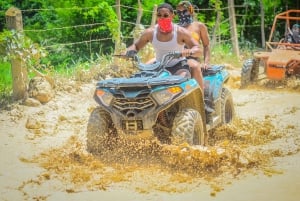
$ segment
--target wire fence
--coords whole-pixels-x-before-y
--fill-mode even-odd
[[[28,34],[46,34],[53,31],[58,32],[62,32],[66,30],[77,30],[81,28],[87,28],[85,29],[103,26],[101,27],[108,26],[102,22],[93,22],[95,23],[81,24],[59,27],[53,27],[49,28],[45,27],[41,29],[36,29],[30,28],[24,23],[24,32]],[[81,44],[87,44],[107,42],[112,42],[113,38],[107,35],[104,37],[88,38],[78,38],[78,41],[68,41],[68,40],[61,42],[56,41],[51,43],[51,40],[47,41],[47,44],[42,45],[45,48],[58,48],[68,46],[73,46]],[[229,18],[224,19],[220,22],[220,26],[223,30],[219,30],[218,35],[214,37],[219,40],[216,42],[219,44],[229,43],[231,41],[230,34]],[[33,12],[35,13],[47,11],[52,12],[63,11],[67,10],[72,11],[89,10],[97,8],[95,7],[87,7],[83,8],[76,7],[72,8],[60,8],[38,9],[33,9],[21,10],[23,18],[30,18],[30,14]],[[133,30],[135,26],[135,22],[131,22],[121,19],[121,26],[126,26],[128,30]],[[237,24],[238,33],[240,29],[250,28],[257,28],[261,25],[249,25]],[[197,13],[211,12],[215,12],[215,9],[211,8],[203,9],[196,8],[195,11]],[[138,12],[138,8],[124,5],[120,5],[121,9],[130,9]],[[134,36],[132,34],[123,36],[123,39],[127,39],[129,41],[134,39]],[[210,38],[213,37],[212,29],[209,25],[204,22],[207,26],[209,31]],[[229,7],[223,7],[219,11],[226,13]],[[143,13],[153,14],[153,10],[144,10],[143,8]],[[234,9],[245,9],[245,6],[236,5]],[[4,17],[6,11],[0,10],[0,17],[3,16]],[[237,17],[240,18],[244,18],[245,15],[238,14]],[[144,27],[149,27],[151,24],[143,24]],[[270,25],[264,25],[267,26],[272,26]],[[62,33],[56,33],[59,34],[64,34]],[[259,14],[256,15],[259,16]]]

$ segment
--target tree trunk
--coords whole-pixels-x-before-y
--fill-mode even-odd
[[[16,57],[11,59],[12,82],[13,88],[13,99],[16,100],[21,100],[25,98],[27,94],[28,84],[28,76],[27,69],[25,65],[22,57],[15,55]],[[14,30],[19,32],[23,32],[22,15],[21,11],[15,7],[11,7],[11,8],[7,10],[5,14],[6,16],[6,20],[7,28],[10,30]]]
[[[220,27],[221,14],[220,10],[217,10],[216,22],[214,27],[213,28],[213,32],[211,46],[212,48],[216,45],[217,41],[217,34],[219,33]]]
[[[240,30],[242,40],[246,40],[244,34],[246,28],[246,24],[248,12],[248,5],[246,5],[245,10],[245,15],[243,17],[243,21],[242,26]]]
[[[265,48],[265,30],[264,23],[265,19],[264,15],[265,17],[264,8],[263,2],[264,1],[260,0],[261,14],[261,36],[262,48]]]
[[[156,23],[157,11],[157,5],[154,5],[152,17],[151,24],[152,28]]]
[[[140,0],[138,0],[138,11],[137,15],[136,24],[137,25],[141,24],[141,20],[143,13],[142,5]]]
[[[120,50],[119,51],[121,44],[121,15],[120,4],[120,0],[116,0],[116,12],[119,23],[118,29],[118,33],[119,33],[117,38],[115,42],[115,53],[119,52]]]
[[[221,14],[221,9],[220,7],[221,3],[220,1],[216,1],[214,6],[216,13],[216,21],[212,31],[212,40],[210,44],[211,47],[213,48],[217,43],[217,36],[220,35],[220,30]]]
[[[236,25],[235,13],[234,6],[234,0],[228,0],[228,5],[229,15],[230,25],[231,37],[233,49],[234,54],[238,57],[239,57],[239,50],[238,39]]]

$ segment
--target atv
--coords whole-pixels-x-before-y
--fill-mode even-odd
[[[149,132],[156,137],[161,142],[167,144],[172,143],[172,139],[179,138],[192,145],[205,145],[208,137],[208,131],[223,124],[229,123],[233,119],[234,111],[232,96],[230,91],[224,87],[224,83],[228,80],[229,74],[222,65],[215,65],[205,72],[205,90],[204,95],[196,80],[192,78],[176,75],[172,75],[165,68],[171,65],[174,58],[178,61],[177,65],[187,65],[186,59],[179,59],[182,55],[178,52],[171,52],[163,57],[162,61],[151,64],[143,64],[137,54],[132,56],[133,63],[139,70],[128,78],[111,78],[97,82],[94,98],[99,105],[91,113],[87,127],[87,150],[92,153],[99,151],[99,148],[104,141],[114,141],[121,133],[125,135],[139,135],[140,133]],[[214,112],[208,114],[205,111],[205,103],[213,108]],[[172,66],[177,64],[173,62]]]
[[[290,27],[294,24],[299,23],[300,19],[300,10],[289,10],[276,15],[275,17],[268,41],[267,40],[266,45],[267,51],[254,52],[254,58],[246,60],[243,65],[241,72],[241,88],[246,88],[249,84],[257,82],[260,72],[264,74],[267,79],[277,81],[282,81],[290,77],[300,77],[300,41],[296,44],[287,39],[289,35],[293,34]],[[264,69],[260,69],[260,64],[263,64]],[[278,38],[278,35],[283,36]]]

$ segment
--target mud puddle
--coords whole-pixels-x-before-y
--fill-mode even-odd
[[[141,194],[147,194],[154,191],[172,193],[180,193],[189,192],[196,187],[204,183],[210,186],[210,196],[214,196],[242,175],[262,173],[266,175],[282,174],[282,171],[272,168],[273,158],[295,153],[299,150],[294,147],[289,151],[276,144],[270,149],[270,144],[279,141],[295,128],[289,127],[281,131],[275,128],[271,121],[270,117],[266,117],[264,121],[236,119],[232,124],[218,128],[215,132],[211,134],[209,142],[210,146],[205,147],[182,144],[178,146],[162,145],[154,138],[132,140],[122,139],[112,148],[99,155],[92,155],[86,151],[85,143],[73,135],[63,146],[48,150],[32,158],[21,158],[22,162],[36,163],[45,170],[36,178],[24,182],[19,188],[26,197],[28,189],[43,189],[50,182],[57,182],[56,188],[69,193],[74,193],[88,191],[107,191],[113,188],[129,189]],[[47,194],[37,191],[40,200],[47,199]]]

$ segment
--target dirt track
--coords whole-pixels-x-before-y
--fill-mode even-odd
[[[211,138],[212,145],[203,151],[196,150],[186,147],[184,152],[177,150],[168,150],[167,155],[165,151],[160,149],[149,153],[147,150],[153,141],[147,142],[139,146],[138,152],[134,147],[126,147],[126,154],[97,157],[88,154],[85,150],[85,130],[90,111],[97,105],[92,98],[94,84],[69,84],[64,90],[58,91],[54,99],[44,105],[37,107],[31,107],[20,105],[14,105],[8,110],[0,111],[0,133],[1,137],[0,154],[0,200],[48,200],[120,200],[124,201],[141,200],[183,200],[187,201],[204,200],[249,200],[296,201],[300,200],[300,177],[299,173],[300,163],[300,125],[299,121],[300,113],[300,95],[299,90],[290,90],[286,88],[267,89],[262,87],[254,87],[242,90],[238,89],[239,78],[231,80],[229,87],[233,94],[237,118],[231,125],[219,129]],[[192,161],[186,155],[193,155]],[[117,151],[122,154],[122,147]],[[139,160],[131,161],[130,157]],[[159,160],[153,156],[161,156]],[[127,159],[129,153],[133,154]]]

